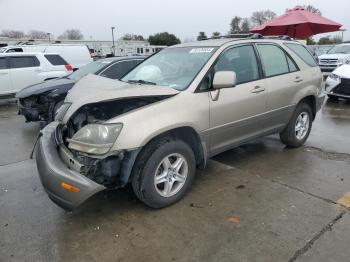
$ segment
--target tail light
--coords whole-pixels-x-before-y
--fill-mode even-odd
[[[70,64],[66,64],[65,66],[66,70],[70,72],[74,70],[73,69],[71,65]]]

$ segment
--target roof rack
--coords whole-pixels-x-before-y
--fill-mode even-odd
[[[220,36],[213,37],[201,39],[200,41],[214,39],[236,38],[243,39],[241,38],[254,39],[273,39],[290,40],[294,40],[294,39],[287,35],[273,36],[264,36],[258,33],[239,33],[237,34],[231,34]]]

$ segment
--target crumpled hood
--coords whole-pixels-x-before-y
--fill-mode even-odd
[[[335,69],[332,73],[333,73],[341,77],[341,78],[345,78],[350,79],[350,65],[343,65]]]
[[[72,103],[64,117],[63,122],[67,122],[73,113],[81,107],[87,104],[105,101],[114,100],[125,98],[136,97],[159,96],[166,96],[178,94],[180,91],[164,86],[149,85],[131,84],[95,75],[89,74],[78,81],[68,93],[65,102]]]
[[[324,54],[320,56],[319,55],[319,59],[337,59],[350,58],[350,54],[343,54],[339,53],[341,54]]]
[[[56,79],[49,80],[37,84],[31,85],[19,91],[16,95],[17,98],[24,98],[29,97],[33,95],[37,95],[40,94],[57,89],[63,89],[67,90],[71,88],[74,85],[75,81],[67,78],[58,78]]]

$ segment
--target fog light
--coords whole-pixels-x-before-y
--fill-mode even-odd
[[[61,182],[61,187],[71,192],[77,193],[80,192],[80,189],[69,184],[64,182]]]

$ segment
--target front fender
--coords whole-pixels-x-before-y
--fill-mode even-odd
[[[195,130],[200,137],[202,141],[207,139],[204,134],[204,131],[209,128],[209,102],[207,93],[203,93],[181,92],[180,94],[164,100],[130,112],[107,121],[109,123],[123,123],[123,128],[117,140],[111,150],[128,150],[138,148],[144,146],[152,139],[165,132],[181,127],[189,127]]]

